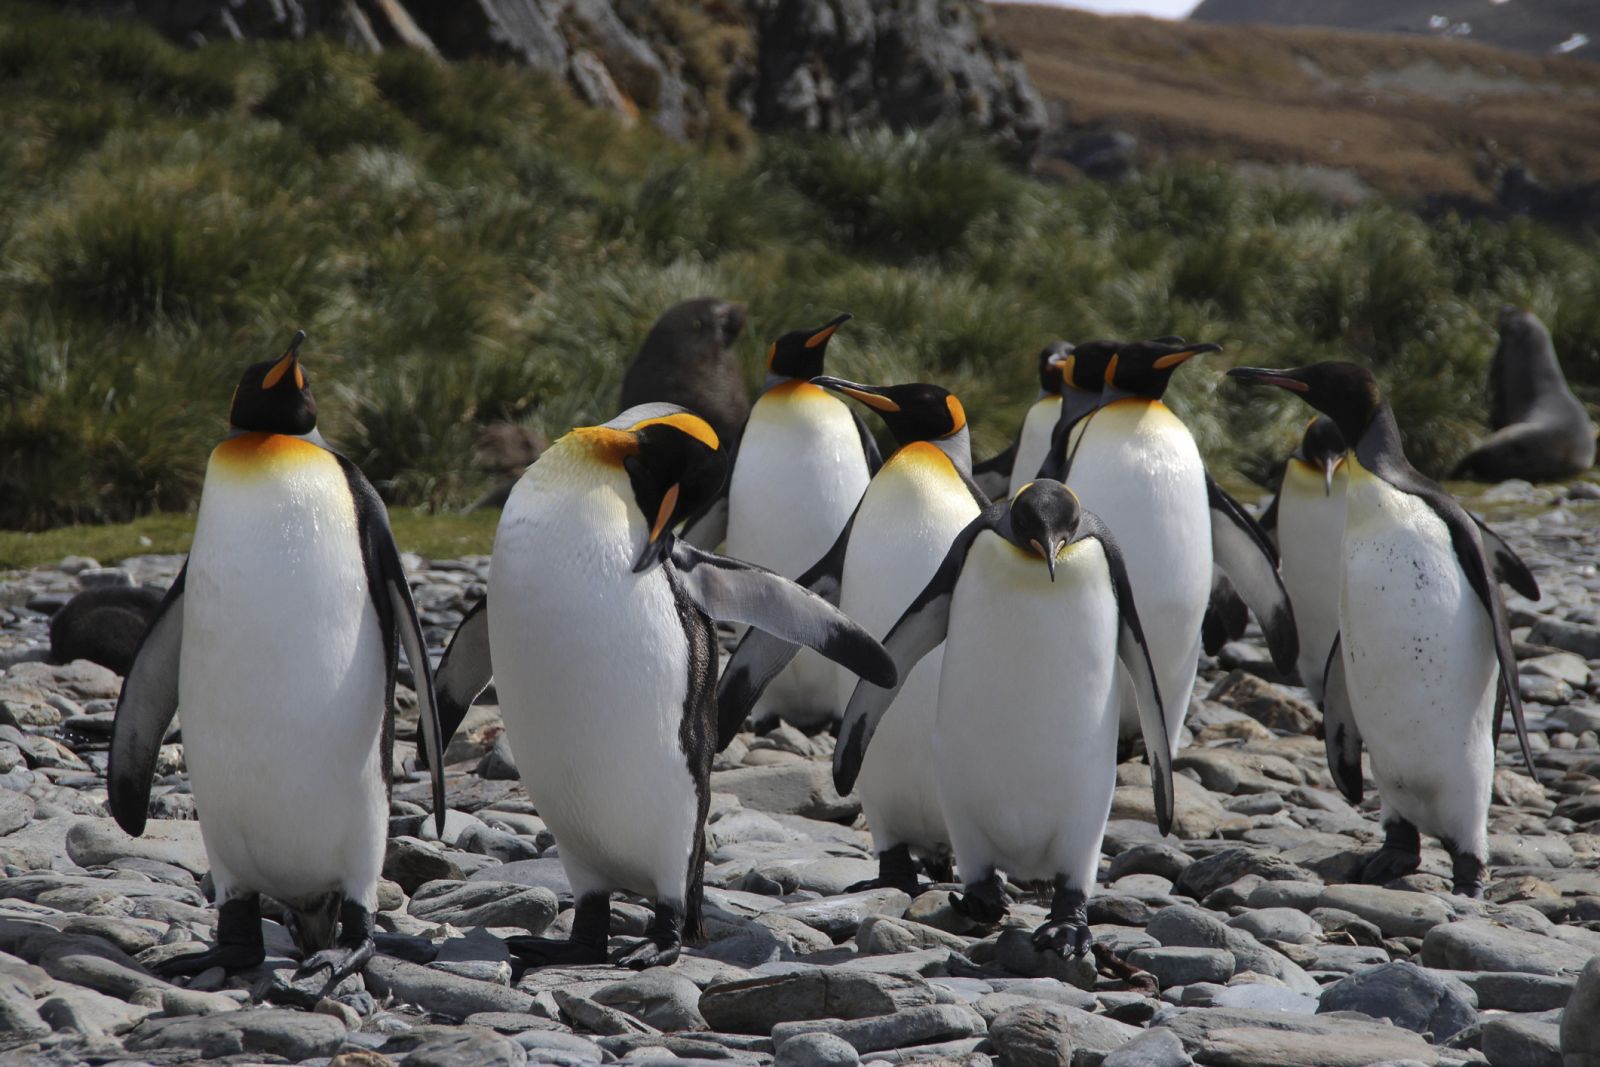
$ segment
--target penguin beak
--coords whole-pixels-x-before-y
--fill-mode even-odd
[[[273,365],[264,377],[261,386],[263,390],[272,389],[291,376],[296,390],[305,388],[305,377],[298,361],[298,353],[306,337],[305,331],[299,329],[294,336],[288,349],[278,362]]]
[[[1309,392],[1311,385],[1288,372],[1266,368],[1236,367],[1227,371],[1227,376],[1237,379],[1248,384],[1265,384],[1274,385],[1301,394]]]
[[[1331,497],[1331,484],[1336,470],[1342,459],[1335,457],[1327,457],[1322,462],[1325,484],[1325,496]]]
[[[1056,557],[1060,547],[1060,542],[1052,540],[1048,551],[1035,539],[1031,539],[1030,544],[1040,555],[1046,563],[1051,582],[1055,582],[1055,569]]]
[[[680,483],[675,483],[663,495],[648,538],[632,568],[634,573],[638,573],[663,560],[670,550],[673,536],[669,532],[670,521],[676,509],[680,493]]]
[[[834,391],[853,398],[880,412],[897,412],[901,410],[900,405],[885,395],[882,389],[864,385],[829,376],[819,376],[810,380],[812,384]]]
[[[839,327],[852,318],[851,313],[842,313],[804,341],[805,348],[816,348],[826,344]]]
[[[1170,352],[1155,359],[1153,365],[1156,370],[1163,370],[1178,366],[1194,357],[1205,353],[1221,351],[1221,346],[1214,343],[1198,343]]]

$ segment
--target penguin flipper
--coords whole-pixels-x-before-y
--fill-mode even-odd
[[[1164,706],[1122,554],[1108,528],[1093,513],[1085,513],[1080,523],[1080,537],[1092,537],[1099,541],[1105,555],[1119,614],[1118,657],[1134,690],[1139,721],[1151,770],[1158,830],[1164,835],[1170,833],[1175,811],[1172,754],[1165,719]]]
[[[853,421],[856,427],[870,476],[875,475],[882,466],[884,461],[878,444],[860,414],[852,408],[851,413]]]
[[[1259,525],[1276,547],[1278,542],[1276,535],[1281,493],[1281,485],[1279,491],[1275,492],[1267,507],[1258,519]]]
[[[493,676],[490,652],[486,595],[469,609],[451,638],[434,678],[438,709],[440,745],[446,746],[459,728],[473,702],[489,684]]]
[[[751,627],[739,642],[722,673],[717,692],[719,752],[730,743],[768,685],[788,664],[799,650],[799,646],[758,627]],[[797,584],[836,607],[840,601],[842,569],[855,517],[852,513],[829,552],[795,580]]]
[[[1227,577],[1214,564],[1211,596],[1202,622],[1202,646],[1207,655],[1215,656],[1228,641],[1237,639],[1243,634],[1248,622],[1248,609]]]
[[[431,665],[419,619],[389,522],[386,508],[372,485],[354,463],[338,453],[332,453],[343,468],[355,507],[369,593],[383,634],[387,681],[387,711],[392,718],[395,713],[393,690],[397,664],[396,644],[403,648],[412,670],[418,704],[419,731],[432,782],[433,808],[437,832],[443,835],[446,805],[443,766],[443,747]]]
[[[1485,549],[1491,557],[1496,578],[1522,596],[1530,600],[1539,600],[1541,593],[1537,581],[1525,563],[1501,536],[1476,515],[1471,515],[1479,530]]]
[[[1020,434],[1005,450],[972,467],[972,479],[989,499],[1000,499],[1006,496],[1013,470],[1020,440]]]
[[[146,630],[123,685],[115,711],[108,769],[108,805],[117,823],[131,836],[140,836],[146,824],[151,786],[158,753],[178,706],[179,667],[181,656],[184,588],[187,570],[186,561]]]
[[[1275,665],[1280,672],[1287,674],[1294,670],[1298,654],[1298,635],[1290,602],[1277,567],[1277,553],[1261,527],[1239,503],[1222,489],[1207,472],[1206,482],[1210,507],[1213,554],[1216,566],[1224,573],[1260,623]]]
[[[946,639],[954,590],[970,549],[978,534],[993,527],[1001,508],[993,505],[971,521],[955,538],[939,568],[882,642],[893,662],[899,677],[893,685],[886,687],[866,679],[857,684],[842,718],[833,762],[835,789],[842,795],[848,794],[854,785],[871,740],[885,711],[893,702],[903,681],[919,661]]]
[[[1342,637],[1336,635],[1325,666],[1322,709],[1324,716],[1325,749],[1331,776],[1342,794],[1353,805],[1359,804],[1364,793],[1361,764],[1361,739],[1350,704],[1342,654]]]

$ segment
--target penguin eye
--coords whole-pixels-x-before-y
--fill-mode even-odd
[[[702,318],[696,318],[694,324],[695,330],[703,331],[706,327],[706,320]]]

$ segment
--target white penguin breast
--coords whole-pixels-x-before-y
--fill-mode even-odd
[[[1339,628],[1338,619],[1343,562],[1343,538],[1347,476],[1344,464],[1336,470],[1330,491],[1321,471],[1291,458],[1280,489],[1278,509],[1278,538],[1282,577],[1293,608],[1300,647],[1298,665],[1301,678],[1316,700],[1322,697],[1322,680],[1328,655]]]
[[[504,720],[525,788],[556,837],[570,876],[649,895],[680,894],[698,812],[694,785],[680,739],[689,669],[687,637],[666,575],[660,566],[635,575],[631,566],[648,533],[624,471],[565,453],[543,457],[515,486],[500,521],[491,562],[488,607],[491,651]]]
[[[347,481],[332,455],[314,456],[272,476],[239,477],[213,458],[204,486],[186,577],[179,691],[186,756],[206,843],[218,878],[296,902],[328,891],[375,856],[381,862],[386,804],[379,746],[384,707],[384,648],[359,546],[356,516]]]
[[[1052,435],[1061,411],[1062,399],[1059,394],[1049,394],[1036,401],[1027,412],[1019,438],[1017,452],[1014,459],[1008,494],[1013,494],[1023,485],[1035,479],[1048,454]]]

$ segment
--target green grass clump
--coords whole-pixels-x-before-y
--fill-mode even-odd
[[[177,48],[138,24],[71,16],[0,0],[0,529],[108,522],[192,508],[241,368],[278,353],[295,327],[311,334],[304,353],[328,439],[356,460],[395,505],[449,510],[477,498],[489,477],[471,466],[475,440],[489,421],[523,419],[550,437],[611,416],[622,370],[658,313],[676,300],[711,294],[748,303],[750,321],[738,350],[754,388],[771,338],[847,309],[857,316],[829,348],[830,370],[865,381],[937,380],[962,396],[980,457],[1008,442],[1034,394],[1034,353],[1050,339],[1181,334],[1226,346],[1178,375],[1170,396],[1220,475],[1268,480],[1305,420],[1302,407],[1223,383],[1226,366],[1354,358],[1373,366],[1389,391],[1417,464],[1444,471],[1484,428],[1484,377],[1501,303],[1529,306],[1548,321],[1575,387],[1592,400],[1600,389],[1600,260],[1592,243],[1529,223],[1421,217],[1391,202],[1336,213],[1303,194],[1241,183],[1228,167],[1185,164],[1118,185],[1041,183],[1009,168],[987,147],[951,129],[769,138],[748,146],[735,115],[698,115],[705,145],[689,147],[583,107],[538,73],[485,61],[448,64],[411,52],[359,55],[322,42]],[[748,46],[729,11],[672,3],[653,16],[689,62],[713,78]]]

